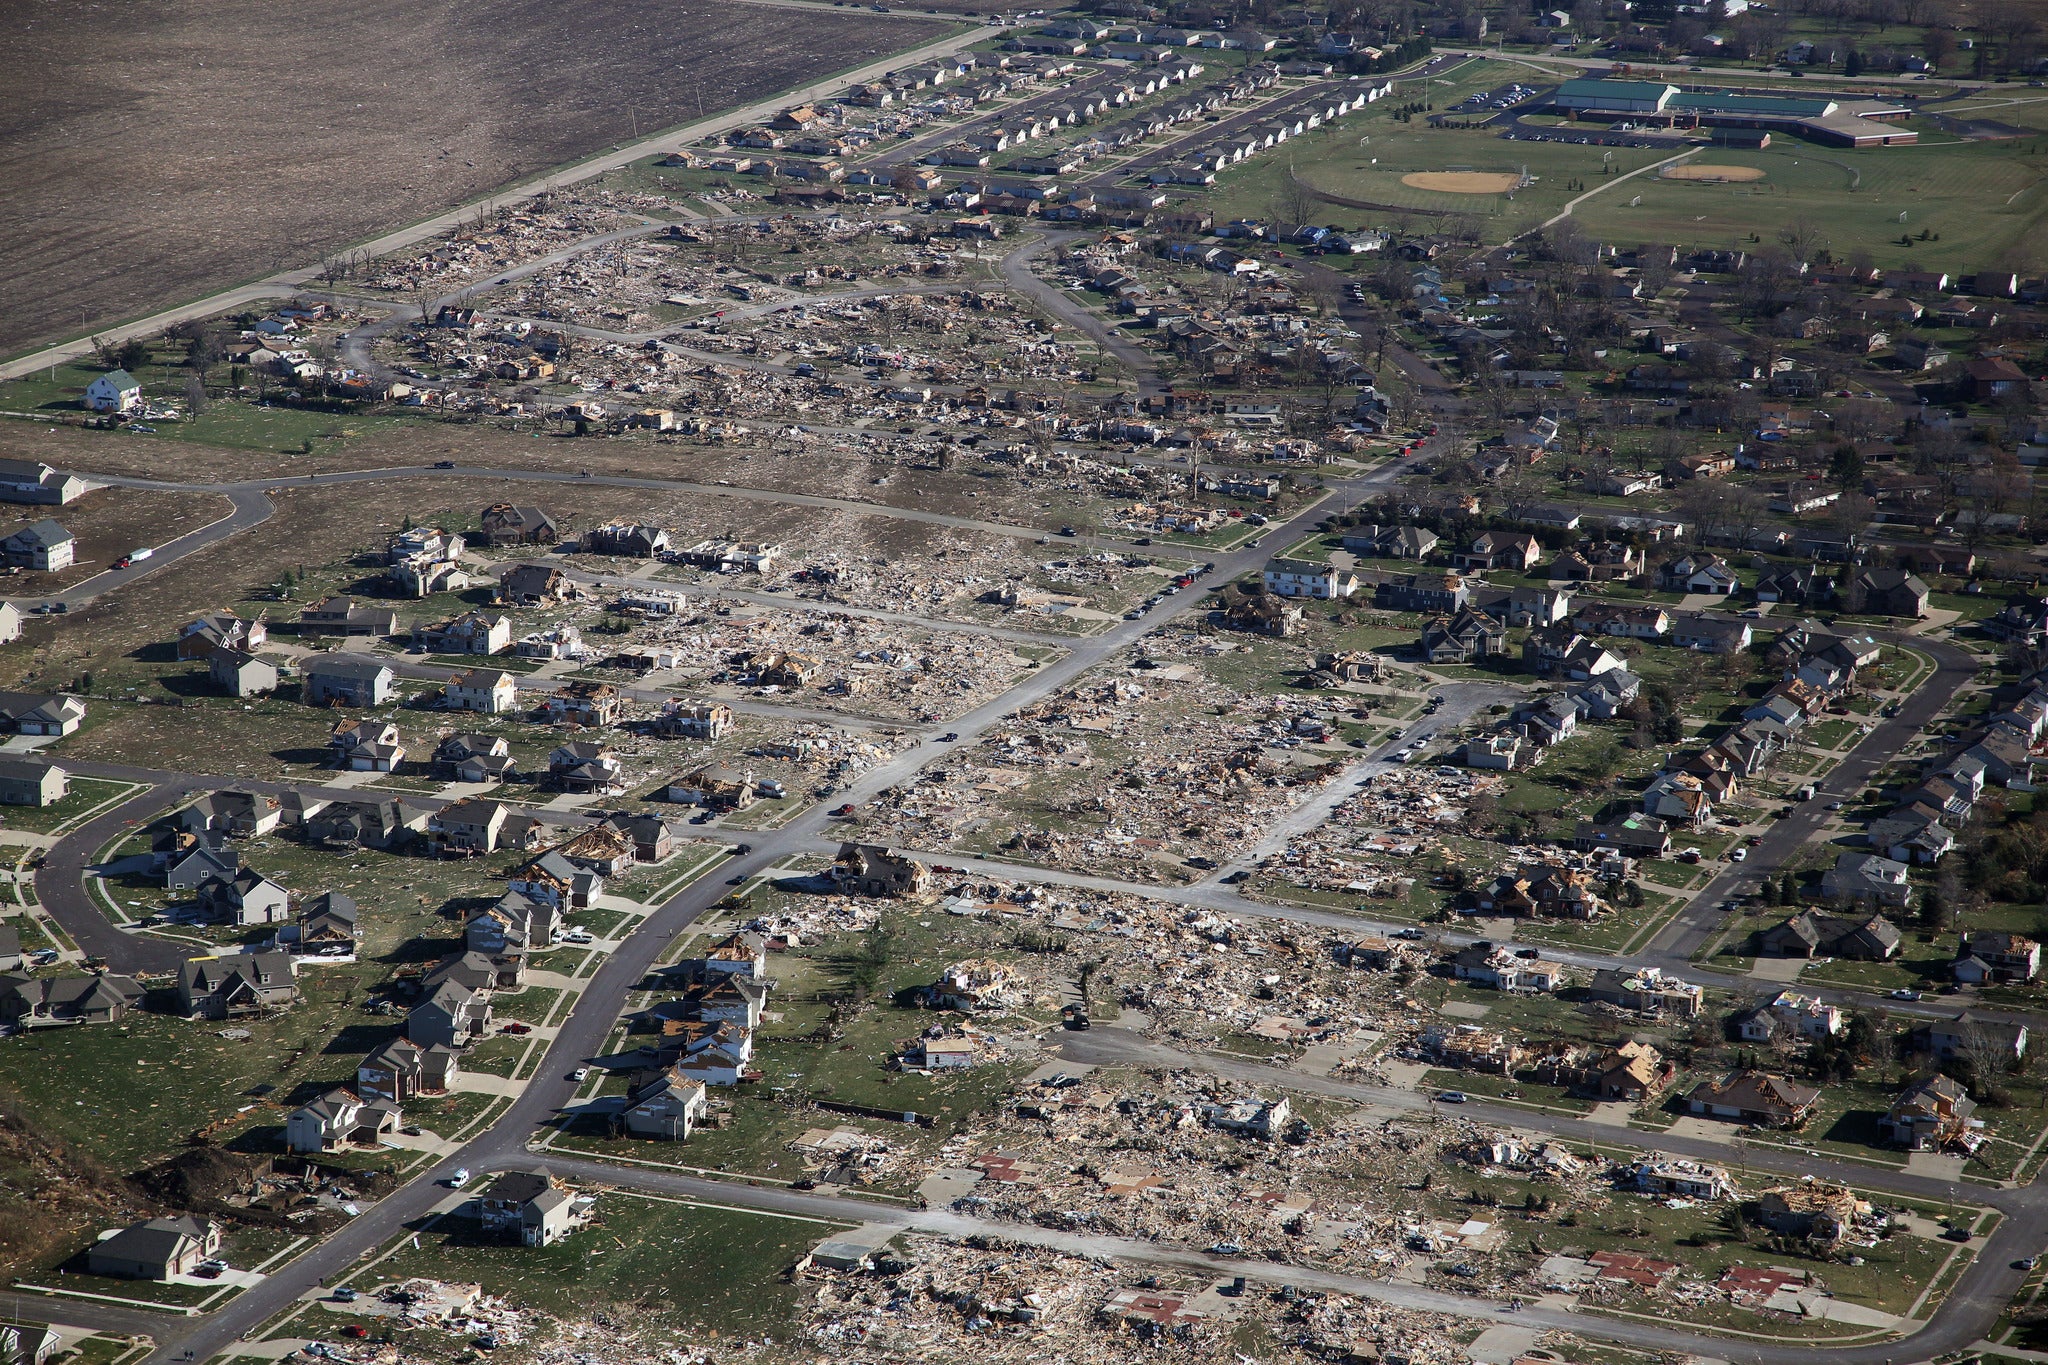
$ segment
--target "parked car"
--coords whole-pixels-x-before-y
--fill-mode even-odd
[[[580,1084],[588,1078],[589,1070],[588,1066],[579,1066],[572,1071],[569,1078],[574,1082]]]
[[[1922,997],[1922,993],[1918,990],[1907,988],[1899,988],[1890,992],[1890,998],[1903,1001],[1919,1001]]]
[[[447,1187],[453,1189],[460,1189],[466,1186],[472,1174],[466,1167],[459,1167],[444,1181]]]
[[[1467,1098],[1463,1091],[1447,1090],[1438,1093],[1436,1099],[1441,1103],[1463,1104]]]

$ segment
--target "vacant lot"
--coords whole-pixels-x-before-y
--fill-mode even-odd
[[[711,1337],[781,1335],[792,1330],[803,1293],[781,1279],[782,1272],[816,1243],[842,1228],[804,1218],[764,1215],[607,1193],[597,1202],[594,1225],[552,1248],[534,1249],[482,1240],[473,1221],[445,1219],[374,1270],[375,1283],[398,1281],[415,1276],[476,1283],[516,1307],[579,1320],[610,1310],[636,1333],[708,1332]]]
[[[655,12],[620,0],[592,0],[572,15],[534,0],[495,4],[377,0],[334,13],[238,0],[208,5],[179,0],[123,11],[119,61],[80,61],[76,10],[47,0],[1,0],[0,172],[11,190],[0,209],[0,231],[14,246],[0,291],[0,353],[12,352],[281,269],[631,137],[764,97],[938,36],[940,25],[856,13],[745,6]],[[278,106],[279,58],[290,53],[289,107]]]

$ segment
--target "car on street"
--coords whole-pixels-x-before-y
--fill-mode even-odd
[[[2026,1271],[2032,1270],[2037,1265],[2037,1257],[2029,1256],[2012,1261],[2012,1268]]]
[[[1747,847],[1737,847],[1729,852],[1729,856],[1730,860],[1739,862],[1746,860],[1748,853]]]
[[[841,818],[853,816],[855,809],[852,803],[845,803],[831,811],[832,816]]]
[[[585,1066],[579,1066],[570,1073],[569,1078],[572,1082],[580,1083],[586,1080],[589,1074],[589,1068]]]
[[[1922,997],[1922,992],[1909,988],[1898,988],[1889,992],[1890,998],[1903,1001],[1919,1001]]]
[[[1826,810],[1833,812],[1842,811],[1845,807],[1845,803],[1841,801],[1832,801],[1825,806]]]
[[[1390,937],[1402,940],[1420,940],[1425,937],[1424,931],[1411,925],[1392,931]]]
[[[1467,1097],[1462,1091],[1446,1090],[1438,1093],[1436,1098],[1439,1102],[1446,1103],[1461,1104],[1466,1102]]]
[[[461,1189],[466,1186],[470,1178],[471,1172],[465,1167],[458,1167],[444,1182],[449,1189]]]

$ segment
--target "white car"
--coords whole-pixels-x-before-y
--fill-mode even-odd
[[[586,1080],[589,1074],[589,1067],[580,1066],[570,1073],[570,1078],[572,1082],[581,1083]]]
[[[1747,849],[1743,847],[1737,847],[1728,854],[1730,860],[1738,862],[1745,861],[1747,856]]]
[[[446,1184],[449,1189],[460,1189],[466,1186],[471,1174],[467,1168],[457,1168],[447,1179]]]

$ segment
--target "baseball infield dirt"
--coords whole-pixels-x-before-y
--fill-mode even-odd
[[[1660,173],[1662,178],[1691,181],[1737,183],[1758,181],[1766,178],[1766,172],[1756,166],[1686,163],[1664,168]]]
[[[1520,183],[1520,176],[1514,173],[1462,171],[1413,172],[1402,177],[1402,183],[1416,188],[1439,192],[1469,194],[1498,194],[1516,189]]]

